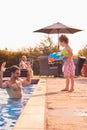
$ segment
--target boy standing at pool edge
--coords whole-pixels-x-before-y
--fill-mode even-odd
[[[67,54],[66,54],[59,59],[62,60],[64,58],[66,58],[66,61],[64,62],[63,69],[64,76],[66,79],[66,85],[64,89],[62,89],[62,91],[66,91],[70,92],[74,91],[74,80],[75,70],[75,66],[73,60],[73,53],[71,48],[68,43],[69,43],[69,40],[67,36],[65,35],[61,35],[59,38],[59,42],[62,47],[63,47],[63,51],[67,51],[69,53]],[[69,89],[70,80],[71,82],[71,86]]]

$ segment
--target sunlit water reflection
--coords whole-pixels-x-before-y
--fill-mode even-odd
[[[0,89],[0,130],[12,130],[12,129],[21,113],[23,109],[31,95],[36,85],[35,84],[31,84],[31,85],[26,86],[23,88],[24,92],[24,97],[21,99],[17,101],[13,101],[10,99],[9,98],[9,97],[5,89]]]

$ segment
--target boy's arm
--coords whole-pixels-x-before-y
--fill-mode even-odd
[[[61,57],[60,56],[61,61],[63,58],[69,58],[73,57],[73,53],[71,49],[69,47],[66,51],[68,52],[66,53]]]

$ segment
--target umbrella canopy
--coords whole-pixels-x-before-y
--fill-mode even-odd
[[[59,33],[63,33],[72,34],[83,30],[69,26],[63,24],[59,22],[58,22],[56,23],[55,23],[49,26],[47,26],[43,28],[39,29],[33,32],[40,32],[50,34],[58,34],[58,38],[59,37]],[[58,42],[58,51],[59,49],[59,40]]]

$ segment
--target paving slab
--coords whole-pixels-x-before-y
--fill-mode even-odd
[[[78,77],[76,78],[75,79],[75,91],[73,92],[64,92],[60,91],[65,87],[65,78],[47,78],[46,95],[46,130],[87,130],[87,77]]]

